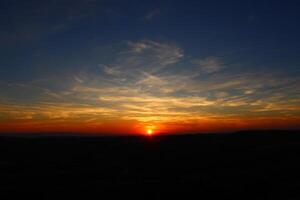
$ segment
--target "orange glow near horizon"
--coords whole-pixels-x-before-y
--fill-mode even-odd
[[[101,135],[148,135],[148,136],[160,134],[174,134],[197,133],[233,132],[238,130],[261,129],[299,129],[299,124],[300,118],[285,118],[287,119],[279,118],[251,118],[237,118],[233,119],[227,118],[222,119],[204,119],[197,121],[182,121],[158,122],[147,124],[132,120],[120,121],[108,121],[100,123],[77,122],[57,121],[38,121],[28,120],[0,123],[0,133],[18,132],[19,133],[41,133],[45,132],[48,133],[53,132],[86,134]]]

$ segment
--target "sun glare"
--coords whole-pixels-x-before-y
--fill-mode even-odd
[[[150,137],[153,133],[154,132],[150,129],[149,130],[148,128],[147,133]]]

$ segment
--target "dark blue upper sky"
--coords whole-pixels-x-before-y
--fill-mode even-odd
[[[300,49],[300,28],[299,24],[300,14],[300,1],[276,1],[272,0],[230,1],[127,1],[65,0],[41,1],[3,0],[0,7],[1,75],[1,80],[11,80],[15,79],[20,81],[37,77],[44,73],[56,73],[57,68],[59,69],[83,65],[87,62],[99,62],[93,53],[102,46],[107,46],[124,41],[133,41],[147,39],[177,43],[190,56],[198,57],[215,56],[223,57],[229,62],[244,61],[244,67],[266,67],[290,69],[298,71],[300,60],[298,53]]]

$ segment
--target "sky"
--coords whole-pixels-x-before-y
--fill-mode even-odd
[[[171,0],[152,1],[84,0],[58,0],[46,1],[1,0],[0,5],[0,132],[70,132],[104,134],[143,134],[150,130],[157,134],[226,132],[249,129],[300,129],[300,124],[300,11],[300,2],[291,0],[286,1],[266,0],[225,1]]]

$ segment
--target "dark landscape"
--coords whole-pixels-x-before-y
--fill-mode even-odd
[[[140,137],[115,137],[61,136],[39,136],[1,135],[0,140],[0,193],[1,199],[12,199],[13,197],[47,199],[110,199],[114,198],[125,199],[171,199],[175,198],[184,199],[214,199],[300,199],[300,165],[299,161],[300,149],[300,136],[299,131],[243,131],[230,134],[203,134],[168,136]]]

